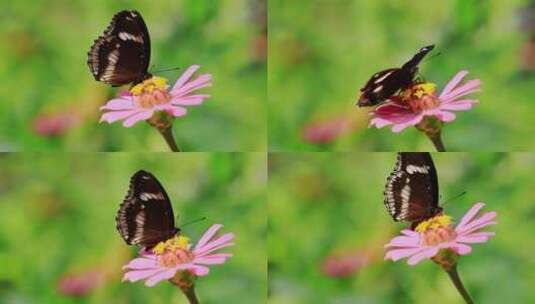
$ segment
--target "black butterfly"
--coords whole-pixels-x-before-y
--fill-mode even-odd
[[[434,45],[430,45],[420,49],[418,53],[414,56],[400,68],[392,68],[381,71],[373,75],[368,81],[364,87],[360,89],[361,95],[357,104],[360,107],[376,105],[388,99],[400,90],[408,88],[414,81],[415,76],[418,70],[418,65],[423,58],[434,48]]]
[[[160,242],[171,238],[180,232],[180,228],[175,228],[174,221],[174,216],[171,203],[168,196],[160,183],[151,173],[141,170],[132,175],[128,192],[122,204],[121,204],[116,217],[117,229],[122,237],[128,245],[136,244],[147,248],[151,248]]]
[[[402,152],[398,153],[397,160],[394,170],[387,179],[384,192],[384,203],[389,213],[395,221],[404,221],[411,222],[413,229],[420,222],[432,217],[442,212],[442,208],[438,206],[438,193],[439,189],[436,169],[430,154],[425,153]]]
[[[136,84],[152,76],[148,71],[150,56],[150,39],[148,31],[144,21],[139,12],[125,10],[116,14],[102,36],[95,40],[88,54],[88,64],[91,72],[96,80],[104,82],[113,86],[119,86],[131,83]]]

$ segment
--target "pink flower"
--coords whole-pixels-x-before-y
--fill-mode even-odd
[[[212,238],[223,225],[217,224],[209,228],[193,248],[189,243],[189,239],[180,235],[158,244],[151,250],[141,250],[139,257],[132,260],[122,268],[128,270],[123,277],[123,281],[127,281],[134,282],[140,280],[145,280],[145,285],[151,287],[163,280],[167,280],[182,272],[187,271],[193,275],[198,276],[206,276],[209,272],[208,265],[223,264],[233,254],[225,253],[213,253],[213,252],[226,247],[233,246],[234,233],[227,233],[215,239]]]
[[[308,142],[314,144],[326,144],[330,143],[338,138],[338,137],[347,132],[351,129],[351,119],[344,117],[339,117],[330,120],[313,122],[306,125],[303,130],[303,138]]]
[[[80,117],[73,111],[70,110],[68,111],[50,114],[41,114],[33,120],[33,129],[36,134],[43,137],[55,137],[64,135],[66,132],[75,126],[80,122]]]
[[[357,250],[348,253],[338,254],[333,254],[325,258],[321,265],[321,269],[324,274],[330,277],[338,278],[342,278],[351,276],[370,264],[372,258],[370,252],[362,250]]]
[[[57,289],[60,294],[67,296],[76,297],[80,297],[85,296],[89,294],[103,283],[105,279],[105,273],[100,270],[94,270],[73,274],[65,274],[61,276],[57,283]]]
[[[386,103],[379,106],[371,113],[372,117],[369,125],[381,128],[385,126],[392,125],[392,131],[396,133],[400,132],[410,126],[414,126],[421,122],[425,117],[434,117],[443,122],[452,122],[456,117],[453,111],[463,111],[471,109],[474,103],[479,101],[472,99],[461,99],[461,97],[480,90],[480,79],[471,80],[462,85],[458,86],[461,81],[469,72],[460,70],[446,86],[440,95],[436,95],[436,86],[431,83],[417,83],[393,97]]]
[[[469,244],[478,243],[483,243],[496,234],[492,232],[481,232],[480,230],[487,226],[497,224],[494,220],[497,216],[496,212],[487,212],[476,218],[476,214],[486,205],[483,203],[476,203],[463,217],[458,225],[454,229],[451,221],[451,217],[444,215],[439,215],[421,223],[415,228],[415,231],[406,229],[401,232],[404,235],[395,237],[385,246],[388,250],[384,259],[389,259],[396,261],[404,258],[408,258],[408,265],[415,265],[425,259],[433,258],[441,251],[448,250],[458,255],[466,255],[471,252],[471,248]]]
[[[109,101],[103,106],[99,109],[108,111],[102,115],[100,121],[111,123],[119,120],[123,120],[123,127],[130,127],[140,121],[147,120],[151,118],[155,112],[163,111],[174,117],[184,116],[187,112],[186,106],[190,106],[202,104],[206,98],[211,96],[204,94],[191,94],[195,91],[205,87],[211,86],[212,75],[208,74],[201,75],[195,79],[190,80],[193,74],[199,69],[199,65],[193,65],[187,69],[177,81],[171,90],[168,90],[167,79],[154,76],[131,88],[129,94],[123,94],[117,98]]]

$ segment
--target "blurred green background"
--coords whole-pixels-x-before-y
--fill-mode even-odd
[[[173,83],[187,67],[193,64],[201,65],[200,73],[212,73],[214,78],[213,87],[203,90],[213,96],[200,106],[190,107],[187,116],[175,120],[174,130],[179,144],[184,151],[263,151],[266,146],[266,15],[265,0],[159,0],[155,1],[59,0],[36,1],[30,0],[9,0],[0,2],[0,151],[39,151],[48,150],[89,151],[169,151],[157,131],[142,123],[126,130],[119,124],[99,124],[98,108],[117,94],[119,90],[94,80],[86,64],[88,51],[94,40],[105,30],[115,13],[124,9],[137,9],[142,15],[149,29],[152,45],[151,70],[180,67],[181,71],[159,73]]]
[[[122,266],[137,254],[137,249],[126,245],[115,229],[116,212],[126,193],[131,175],[142,168],[154,174],[164,186],[172,201],[178,225],[206,216],[208,220],[183,227],[183,234],[189,236],[194,243],[214,222],[224,224],[222,232],[232,232],[236,234],[235,245],[223,251],[235,254],[225,264],[212,267],[210,275],[197,279],[197,290],[202,303],[265,303],[267,283],[266,262],[266,156],[258,153],[237,153],[214,154],[185,153],[180,155],[168,153],[61,154],[25,153],[25,154],[0,154],[0,285],[0,303],[187,303],[180,291],[170,283],[162,282],[150,289],[141,283],[121,283]],[[60,287],[63,280],[70,281],[71,287]],[[67,296],[79,292],[79,297]],[[83,282],[76,285],[75,280]]]
[[[400,66],[425,45],[436,44],[435,52],[443,54],[422,64],[419,72],[428,80],[437,83],[440,90],[459,70],[466,69],[470,72],[468,79],[481,78],[483,91],[472,96],[481,101],[472,111],[458,113],[457,120],[444,128],[444,140],[447,149],[453,151],[529,151],[535,149],[533,117],[535,113],[535,77],[531,77],[535,68],[535,10],[523,9],[531,0],[488,0],[409,1],[399,0],[378,1],[322,0],[303,0],[297,1],[269,0],[269,61],[268,65],[269,83],[269,151],[384,151],[433,150],[432,144],[413,127],[399,134],[393,134],[389,128],[368,129],[368,109],[359,109],[355,105],[360,89],[374,73],[387,68]],[[329,143],[319,144],[303,138],[308,126],[320,133],[322,127],[340,135],[330,135]]]
[[[383,261],[385,243],[407,225],[393,222],[383,204],[383,192],[385,181],[395,163],[395,153],[346,153],[328,154],[310,153],[306,154],[274,153],[269,158],[269,228],[268,235],[270,304],[353,303],[462,303],[462,300],[443,270],[431,261],[424,261],[413,268],[404,262]],[[444,205],[446,213],[458,220],[478,201],[486,202],[485,211],[498,211],[498,225],[485,228],[497,234],[487,244],[474,244],[472,254],[459,260],[460,275],[476,303],[535,303],[535,293],[532,287],[535,282],[533,249],[535,245],[533,234],[535,227],[535,206],[533,202],[535,195],[533,169],[535,158],[533,154],[446,153],[433,155],[439,178],[441,203],[464,191],[466,195],[452,200]],[[345,255],[355,259],[356,263],[346,262],[332,263],[333,257]]]

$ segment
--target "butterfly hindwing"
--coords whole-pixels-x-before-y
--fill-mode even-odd
[[[178,231],[174,225],[174,216],[171,203],[167,194],[162,186],[156,178],[151,173],[141,170],[132,175],[128,192],[122,204],[121,204],[116,218],[118,231],[128,245],[137,244],[149,248],[174,236]]]
[[[397,92],[410,86],[414,81],[415,76],[418,70],[418,65],[423,58],[435,47],[431,45],[422,48],[408,61],[400,68],[394,68],[381,71],[372,76],[361,90],[361,95],[358,102],[358,106],[374,106],[386,100],[392,96]]]
[[[149,77],[148,69],[150,58],[150,37],[145,23],[138,11],[121,11],[114,16],[110,24],[103,34],[103,35],[96,39],[88,54],[88,65],[92,74],[97,81],[101,81],[114,86],[118,86],[130,83],[137,83]]]
[[[417,223],[433,216],[442,210],[438,205],[438,180],[435,166],[429,153],[401,152],[398,155],[396,164],[394,170],[387,179],[384,192],[385,198],[384,202],[387,209],[390,214],[395,221],[405,221]]]

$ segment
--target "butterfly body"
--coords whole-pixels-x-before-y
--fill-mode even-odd
[[[141,170],[133,175],[131,179],[129,189],[123,202],[120,206],[116,217],[117,229],[121,236],[128,245],[141,245],[142,247],[151,248],[160,242],[164,241],[173,237],[181,231],[175,227],[173,209],[168,196],[161,184],[151,173]]]
[[[92,74],[96,80],[115,86],[119,86],[131,83],[136,84],[152,76],[148,71],[150,59],[150,49],[151,47],[149,34],[145,23],[139,12],[125,10],[114,15],[110,24],[101,36],[95,40],[88,53],[88,59],[87,63]]]
[[[434,47],[434,44],[420,49],[418,53],[414,56],[400,68],[393,68],[384,70],[374,74],[360,91],[361,91],[361,95],[357,104],[359,107],[374,106],[388,99],[399,91],[408,88],[414,81],[414,79],[418,70],[418,65],[421,61]]]
[[[404,221],[412,223],[413,228],[419,223],[428,219],[442,212],[442,208],[438,204],[438,196],[439,190],[436,170],[430,154],[429,153],[399,152],[394,170],[387,179],[384,194],[384,203],[387,210],[395,221]]]

